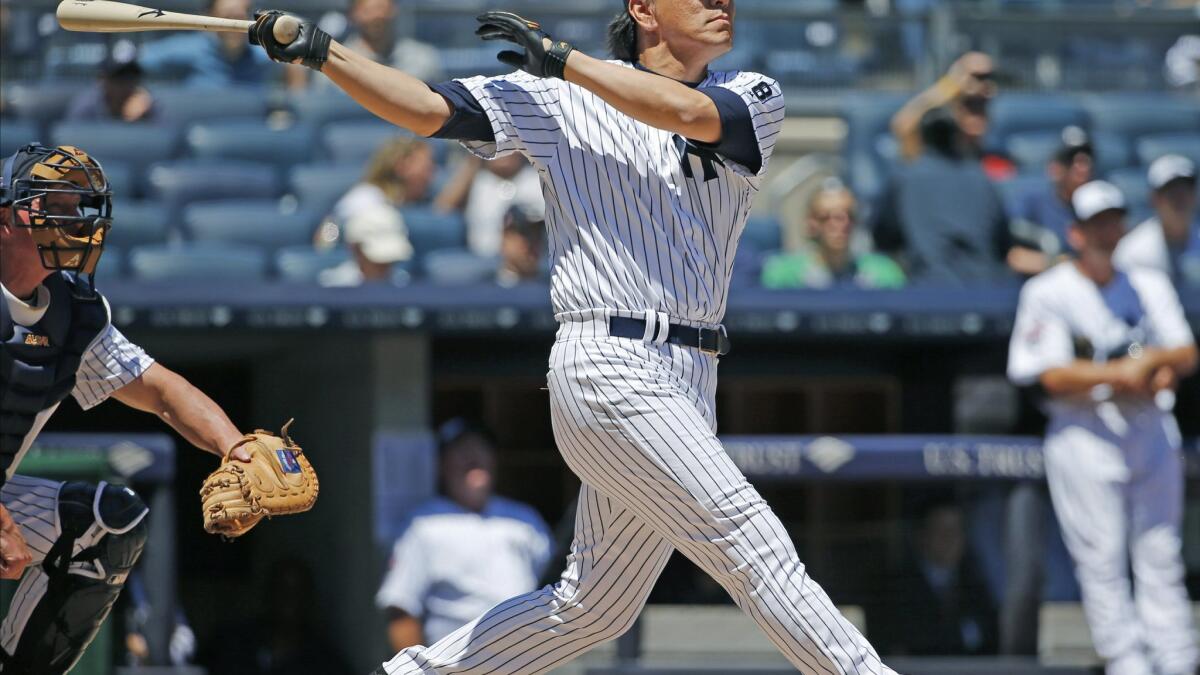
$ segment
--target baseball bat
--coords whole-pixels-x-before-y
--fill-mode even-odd
[[[57,7],[56,16],[59,23],[65,30],[91,32],[133,32],[163,30],[195,30],[246,33],[254,21],[230,19],[165,11],[137,5],[107,0],[63,0]],[[299,34],[299,23],[294,17],[284,16],[275,22],[273,32],[275,39],[282,44],[290,44]]]

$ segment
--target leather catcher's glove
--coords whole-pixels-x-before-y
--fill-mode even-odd
[[[501,62],[539,77],[551,77],[563,79],[567,58],[574,48],[566,41],[555,41],[542,30],[539,23],[525,19],[511,12],[489,11],[476,18],[481,24],[475,34],[484,40],[506,40],[524,48],[524,52],[502,51],[497,57]],[[552,43],[548,49],[543,42],[549,38]]]
[[[220,467],[206,478],[200,490],[203,509],[204,527],[207,532],[233,538],[243,535],[265,517],[303,512],[312,508],[318,496],[319,483],[314,470],[302,451],[286,433],[292,421],[288,420],[278,436],[263,430],[248,434],[235,447],[244,447],[252,459],[247,463],[233,459],[230,452],[223,460]]]
[[[299,22],[299,32],[295,40],[289,44],[281,44],[274,36],[274,24],[285,13],[277,10],[260,11],[254,13],[255,23],[249,29],[249,44],[261,46],[272,60],[284,63],[294,63],[298,61],[313,70],[320,71],[328,58],[331,39],[330,35],[318,27],[315,22],[295,15],[290,15]]]

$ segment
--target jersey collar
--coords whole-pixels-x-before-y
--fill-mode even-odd
[[[25,327],[30,327],[35,325],[43,318],[50,304],[50,293],[48,288],[43,285],[38,286],[35,299],[32,303],[27,303],[13,295],[6,287],[0,284],[0,290],[3,296],[3,301],[7,303],[14,322]]]
[[[633,61],[632,64],[634,68],[642,71],[671,79],[694,89],[697,88],[705,82],[709,76],[708,72],[706,72],[705,77],[699,81],[693,82],[688,82],[669,77],[656,72],[644,66],[638,61]]]

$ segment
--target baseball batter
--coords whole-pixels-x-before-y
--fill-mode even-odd
[[[503,51],[498,58],[521,71],[497,78],[476,77],[431,86],[355,54],[303,19],[299,39],[286,47],[274,41],[271,30],[281,12],[262,13],[250,36],[276,61],[300,63],[320,71],[379,116],[424,135],[458,139],[484,159],[521,152],[541,174],[553,267],[551,295],[559,326],[548,375],[555,438],[567,465],[583,480],[572,552],[560,583],[500,604],[432,646],[406,649],[376,671],[377,675],[428,673],[542,673],[629,629],[673,549],[680,550],[721,584],[799,671],[814,674],[892,674],[861,634],[840,613],[807,573],[779,519],[734,465],[715,436],[714,398],[718,359],[730,347],[722,322],[736,246],[785,117],[780,84],[758,73],[710,71],[708,64],[732,48],[735,14],[733,0],[625,0],[609,31],[614,60],[597,60],[547,36],[537,23],[503,11],[480,15],[479,37],[514,42],[520,51]]]
[[[108,304],[91,282],[111,221],[111,194],[100,163],[76,147],[44,147],[34,144],[1,161],[0,198],[0,394],[0,579],[21,579],[0,629],[0,673],[7,675],[62,675],[70,670],[97,633],[141,553],[147,534],[147,507],[133,490],[115,485],[49,481],[13,474],[42,428],[68,394],[87,410],[112,397],[131,407],[157,414],[193,444],[214,454],[248,460],[242,435],[213,401],[186,381],[155,361],[112,326]]]
[[[1105,659],[1107,675],[1192,675],[1199,661],[1180,557],[1184,483],[1179,431],[1169,407],[1176,382],[1196,369],[1198,351],[1169,278],[1155,270],[1117,271],[1112,256],[1125,230],[1125,201],[1118,188],[1098,180],[1079,188],[1071,198],[1076,220],[1067,235],[1078,256],[1031,279],[1022,290],[1007,371],[1016,384],[1042,387],[1050,420],[1045,439],[1045,465],[1052,499],[1080,582],[1086,614],[1097,652]],[[1130,559],[1135,590],[1131,590]]]

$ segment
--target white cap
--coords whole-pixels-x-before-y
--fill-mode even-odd
[[[401,214],[395,209],[382,207],[369,209],[349,219],[345,226],[345,238],[348,243],[359,245],[365,257],[375,263],[392,263],[409,259],[413,252]]]
[[[1151,164],[1148,171],[1148,181],[1152,189],[1156,190],[1160,189],[1176,179],[1183,179],[1196,180],[1196,167],[1194,162],[1186,157],[1174,154],[1170,154],[1160,157]]]
[[[1086,221],[1102,212],[1114,209],[1125,211],[1127,207],[1125,198],[1121,191],[1113,184],[1100,180],[1095,180],[1080,187],[1073,193],[1071,201],[1077,220],[1081,222]]]

